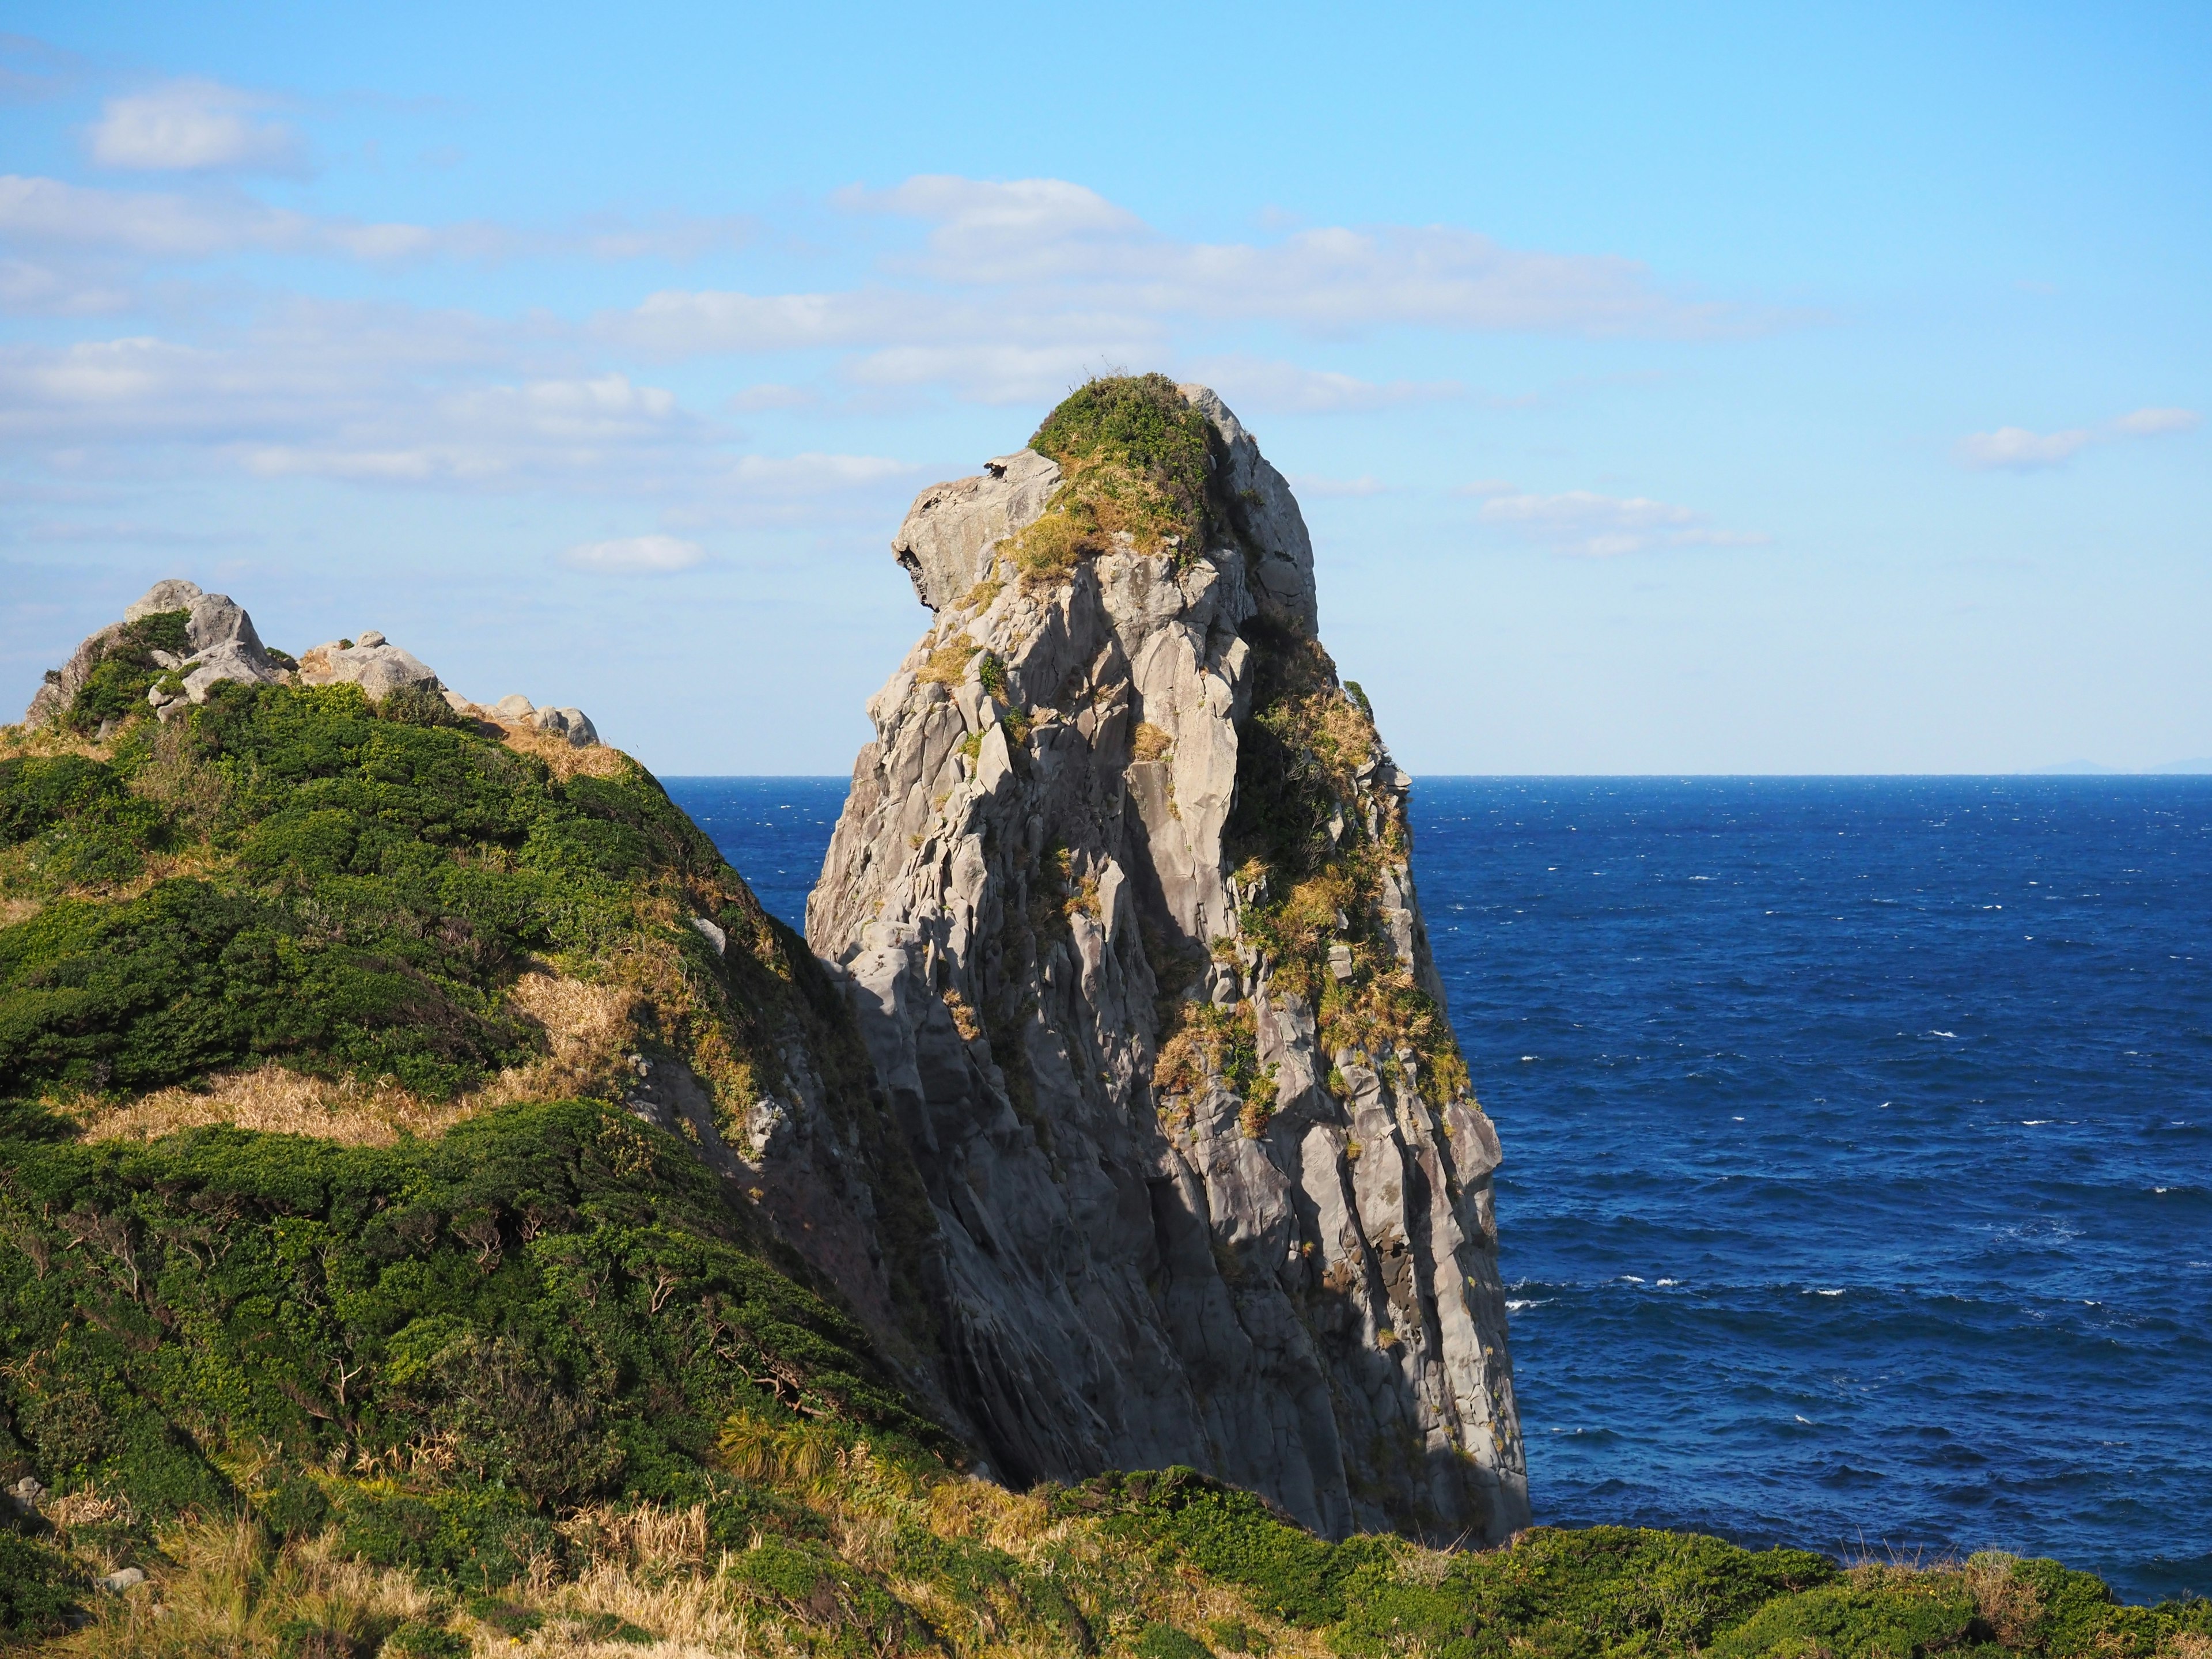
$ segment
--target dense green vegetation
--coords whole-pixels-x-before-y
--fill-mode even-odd
[[[1502,1659],[1520,1653],[1579,1659],[1628,1654],[1832,1655],[1837,1659],[1908,1659],[1943,1653],[2130,1656],[2212,1654],[2212,1601],[2168,1602],[2153,1609],[2118,1604],[2100,1580],[2050,1562],[1988,1554],[1924,1571],[1880,1565],[1844,1569],[1826,1556],[1790,1548],[1754,1552],[1707,1536],[1626,1528],[1534,1528],[1494,1553],[1425,1553],[1381,1536],[1329,1544],[1277,1517],[1258,1499],[1182,1469],[1159,1474],[1109,1475],[1052,1494],[1055,1513],[1099,1516],[1108,1531],[1140,1541],[1248,1594],[1254,1609],[1297,1628],[1323,1631],[1330,1650],[1346,1655],[1425,1654],[1437,1659]]]
[[[307,690],[225,684],[191,716],[161,727],[142,719],[105,762],[69,753],[0,761],[0,895],[46,901],[35,917],[0,933],[0,1090],[54,1085],[142,1090],[259,1059],[399,1082],[428,1095],[450,1095],[542,1047],[542,1037],[502,1004],[501,991],[530,955],[596,957],[683,905],[751,942],[769,927],[712,848],[643,769],[625,762],[606,776],[555,777],[543,761],[449,724],[417,724],[410,708],[374,709],[353,685]]]
[[[563,1552],[555,1517],[607,1497],[703,1506],[709,1540],[738,1547],[763,1524],[803,1537],[820,1525],[768,1486],[711,1467],[715,1440],[733,1413],[771,1424],[823,1418],[873,1438],[879,1453],[929,1462],[942,1435],[910,1410],[855,1325],[771,1266],[691,1147],[599,1103],[520,1105],[455,1128],[441,1139],[379,1149],[210,1127],[149,1145],[80,1143],[33,1109],[14,1109],[0,1159],[0,1475],[96,1496],[99,1516],[72,1528],[76,1546],[149,1551],[159,1527],[190,1514],[249,1512],[277,1538],[335,1530],[339,1548],[364,1560],[456,1583],[500,1585]],[[31,1572],[30,1541],[5,1540],[21,1577],[61,1581],[62,1557]],[[19,1625],[52,1613],[52,1592],[10,1612]]]

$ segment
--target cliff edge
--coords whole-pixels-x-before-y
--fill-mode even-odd
[[[919,496],[893,546],[935,620],[869,708],[878,736],[864,748],[807,917],[810,947],[843,974],[886,1100],[921,1176],[938,1224],[928,1284],[942,1401],[1010,1484],[1186,1463],[1260,1492],[1328,1535],[1387,1528],[1435,1539],[1502,1540],[1529,1520],[1491,1196],[1499,1148],[1450,1034],[1410,873],[1407,791],[1357,687],[1341,684],[1318,638],[1311,543],[1290,488],[1214,392],[1151,375],[1092,381],[1054,410],[1026,448]]]

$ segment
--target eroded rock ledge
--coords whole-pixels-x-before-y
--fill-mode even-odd
[[[1528,1520],[1491,1202],[1498,1147],[1451,1038],[1410,874],[1406,791],[1357,689],[1341,684],[1317,639],[1311,543],[1288,486],[1215,394],[1152,376],[1093,383],[1061,405],[1026,449],[919,496],[893,546],[936,621],[869,707],[874,724],[809,910],[808,943],[843,975],[882,1085],[926,1186],[939,1243],[929,1265],[942,1393],[1001,1476],[1015,1483],[1186,1462],[1260,1492],[1325,1534],[1390,1527],[1438,1539],[1500,1540]],[[823,1256],[868,1222],[840,1205],[830,1158],[810,1185],[804,1123],[763,1123],[754,1155],[782,1168],[781,1220]]]

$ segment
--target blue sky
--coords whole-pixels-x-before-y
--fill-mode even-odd
[[[2212,757],[2212,13],[2201,7],[895,8],[18,4],[0,60],[0,700],[26,702],[41,670],[161,574],[229,592],[288,649],[379,627],[471,696],[572,703],[663,772],[842,772],[867,732],[862,706],[926,622],[886,545],[913,492],[1019,445],[1060,392],[1099,368],[1157,368],[1216,384],[1297,487],[1317,541],[1324,638],[1416,772],[1978,771]]]

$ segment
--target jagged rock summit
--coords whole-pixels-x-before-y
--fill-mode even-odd
[[[580,749],[599,743],[594,725],[577,708],[536,708],[519,695],[483,708],[452,690],[421,660],[374,629],[311,647],[297,659],[264,647],[248,613],[227,595],[207,593],[192,581],[173,578],[157,582],[115,623],[85,639],[62,668],[47,672],[22,721],[32,731],[65,726],[85,735],[104,735],[148,706],[164,721],[185,706],[204,704],[215,684],[227,681],[316,686],[356,684],[373,703],[382,704],[397,695],[434,697],[459,716],[549,732]]]
[[[1152,375],[1091,382],[1054,411],[1026,448],[918,497],[893,546],[935,622],[868,708],[874,724],[808,911],[808,944],[841,974],[934,1215],[935,1393],[1000,1475],[1014,1483],[1185,1462],[1255,1490],[1324,1534],[1389,1527],[1436,1539],[1501,1540],[1529,1519],[1491,1200],[1498,1147],[1451,1036],[1410,875],[1407,790],[1357,686],[1341,684],[1318,640],[1311,544],[1291,491],[1216,395]],[[844,1279],[866,1279],[872,1215],[851,1200],[850,1158],[782,1107],[756,1127],[752,1151],[784,1181],[769,1201],[790,1237]],[[882,1304],[881,1287],[851,1284],[858,1305]]]

